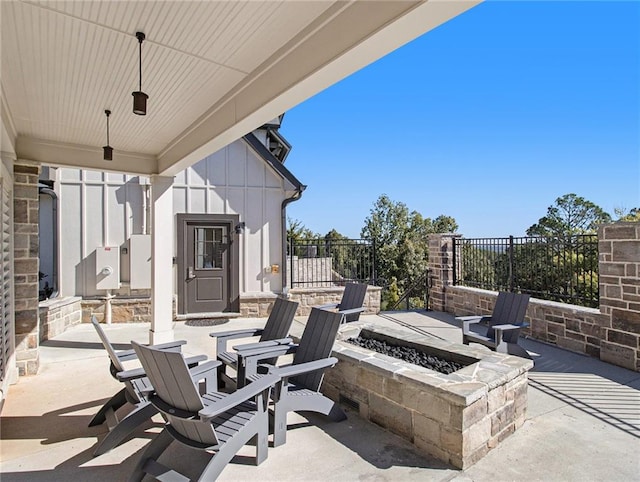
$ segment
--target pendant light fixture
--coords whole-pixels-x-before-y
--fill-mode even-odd
[[[109,144],[109,117],[111,113],[111,111],[109,110],[105,110],[105,114],[107,119],[107,145],[103,147],[103,159],[109,161],[113,160],[113,149]]]
[[[132,92],[133,100],[133,113],[139,115],[146,115],[146,110],[148,95],[142,91],[142,43],[145,39],[145,34],[142,32],[136,32],[136,36],[138,40],[139,44],[139,91]]]

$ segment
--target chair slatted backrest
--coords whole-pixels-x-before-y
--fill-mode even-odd
[[[499,292],[489,325],[487,336],[494,337],[494,331],[491,327],[494,325],[505,324],[513,324],[517,325],[523,323],[525,318],[530,296],[529,294],[521,294],[515,293]]]
[[[116,372],[124,371],[124,367],[118,357],[114,349],[99,323],[94,315],[91,316],[91,322],[96,330],[101,341],[104,347],[107,352],[112,365]]]
[[[337,313],[316,308],[312,308],[293,360],[294,365],[326,358],[330,356],[336,337],[338,329],[342,321],[344,315]],[[293,379],[294,383],[315,391],[319,390],[323,377],[323,373],[319,370],[298,376]]]
[[[360,283],[347,283],[339,307],[340,310],[345,310],[363,307],[368,285]],[[346,315],[346,322],[356,321],[359,319],[360,313]]]
[[[291,301],[281,298],[277,298],[265,325],[264,329],[260,338],[260,342],[284,338],[288,335],[298,306],[297,302]]]
[[[217,437],[211,423],[199,421],[198,413],[204,406],[197,387],[192,378],[185,360],[181,353],[160,350],[144,346],[132,341],[133,346],[148,377],[155,391],[155,395],[151,397],[151,401],[163,414],[176,432],[190,440],[211,446],[218,445]],[[162,405],[154,403],[155,396],[163,402]]]

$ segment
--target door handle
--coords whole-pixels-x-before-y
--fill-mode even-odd
[[[195,278],[196,277],[192,266],[189,266],[187,270],[187,281],[188,281]]]

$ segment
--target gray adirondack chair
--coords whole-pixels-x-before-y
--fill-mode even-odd
[[[317,308],[327,310],[336,310],[344,314],[344,323],[349,322],[358,321],[360,314],[367,309],[363,306],[368,285],[360,283],[346,283],[344,291],[340,303],[333,303],[317,306]]]
[[[99,425],[106,422],[109,429],[108,433],[97,446],[94,452],[94,457],[103,454],[120,444],[130,433],[158,412],[147,400],[144,393],[150,386],[149,381],[142,369],[125,370],[123,362],[138,358],[133,349],[121,351],[115,350],[95,316],[91,316],[91,321],[110,359],[110,371],[113,377],[124,383],[124,387],[104,404],[89,423],[89,427]],[[159,349],[179,352],[186,341],[177,341],[155,346]],[[127,404],[135,406],[124,418],[119,419],[116,411]],[[206,359],[205,355],[188,358],[188,362],[191,367]]]
[[[335,421],[346,420],[346,415],[337,403],[322,394],[320,390],[325,370],[333,366],[338,362],[337,358],[330,356],[338,329],[343,320],[344,314],[315,308],[312,309],[299,343],[287,346],[265,345],[239,349],[238,354],[239,362],[244,362],[247,372],[247,377],[252,383],[258,371],[276,374],[280,380],[276,385],[272,393],[274,404],[273,414],[274,420],[274,448],[286,443],[287,413],[293,411],[310,411],[323,414]],[[265,365],[262,362],[273,357],[294,353],[292,364],[284,366]]]
[[[456,317],[457,320],[462,322],[463,338],[463,344],[473,342],[482,344],[497,352],[506,353],[527,358],[531,358],[527,351],[519,344],[519,336],[522,328],[530,325],[525,321],[525,317],[530,295],[504,292],[499,292],[491,316],[468,316]],[[482,324],[487,329],[482,333],[470,330],[472,324]]]
[[[174,439],[189,447],[215,453],[198,480],[207,481],[215,480],[240,448],[253,439],[256,446],[256,466],[267,458],[268,440],[268,402],[270,388],[279,380],[276,375],[257,376],[253,383],[230,394],[213,391],[208,392],[201,396],[191,376],[183,355],[179,353],[159,350],[131,342],[154,388],[147,393],[150,403],[159,410],[167,422],[163,430],[149,445],[138,462],[131,477],[130,481],[139,481],[149,474],[160,480],[190,480],[156,461]],[[221,362],[215,361],[216,367]]]
[[[228,350],[227,343],[229,340],[256,336],[260,336],[259,342],[284,339],[288,335],[298,306],[297,302],[286,300],[282,298],[277,298],[266,322],[264,328],[255,328],[214,333],[210,333],[210,336],[216,338],[217,358],[223,364],[220,368],[219,375],[219,382],[226,384],[235,385],[239,388],[243,387],[246,377],[245,372],[245,368],[242,364],[238,365],[238,360],[236,352]],[[236,370],[238,378],[234,379],[226,373],[226,366]],[[284,344],[293,341],[289,339]],[[283,343],[281,340],[278,344]],[[271,363],[275,363],[274,359]]]

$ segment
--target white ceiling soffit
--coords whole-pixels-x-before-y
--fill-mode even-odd
[[[145,174],[173,175],[361,68],[479,3],[459,0],[348,2],[306,1],[216,2],[149,1],[1,1],[1,71],[3,120],[15,130],[17,157],[53,164]],[[143,73],[142,90],[149,95],[147,116],[133,115],[131,91],[138,90],[138,44],[135,31],[143,31],[147,37],[142,46]],[[102,161],[102,146],[106,144],[106,109],[110,109],[110,144],[114,149],[113,161]]]

